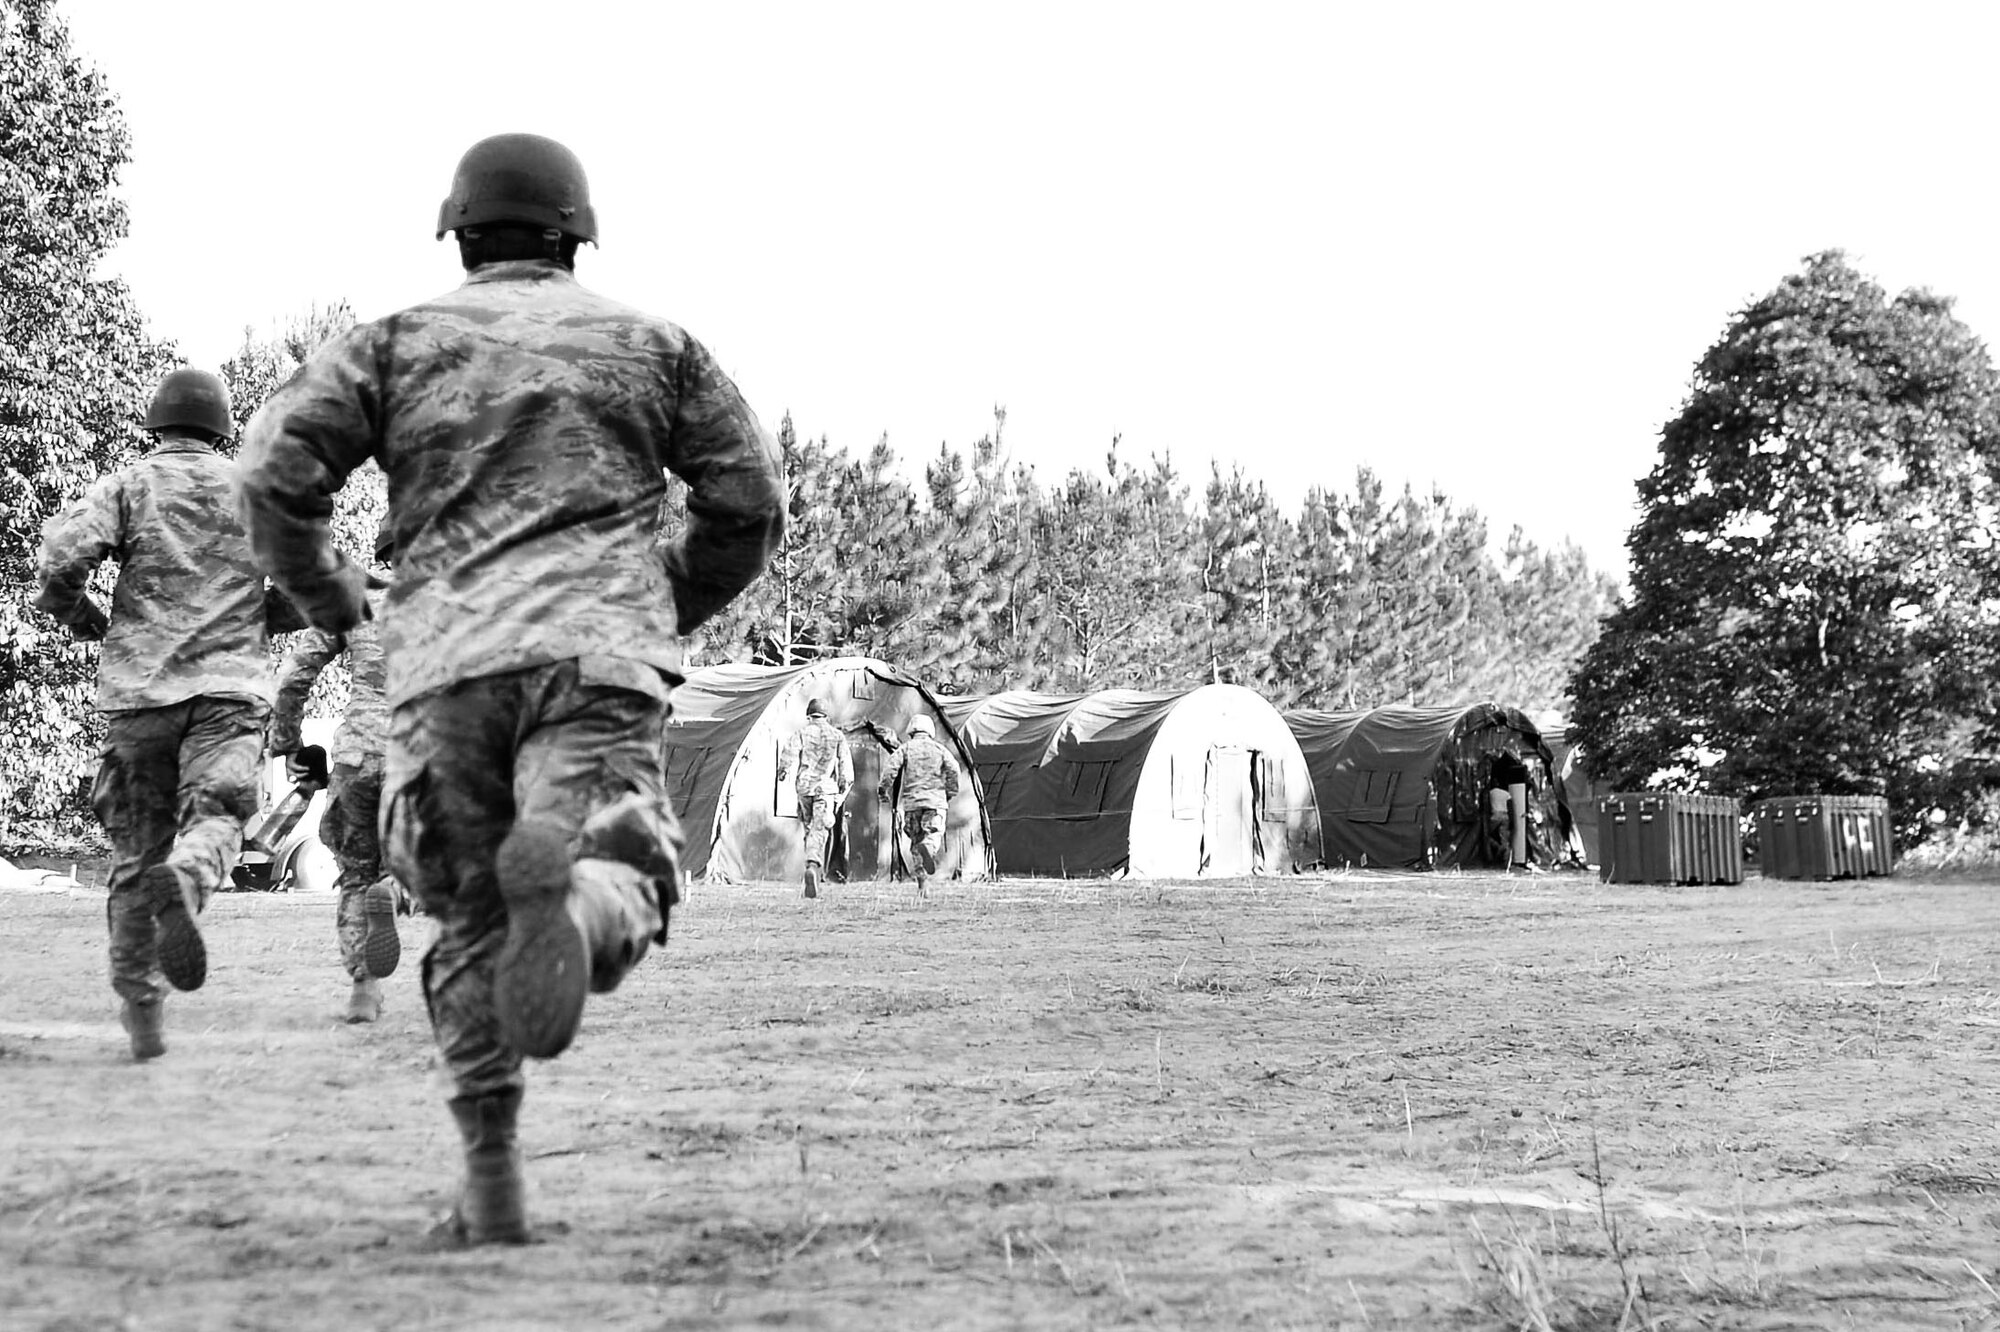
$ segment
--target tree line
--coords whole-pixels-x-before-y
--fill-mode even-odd
[[[1135,466],[1113,440],[1101,465],[1044,481],[1031,466],[1009,461],[1004,410],[995,409],[993,430],[964,450],[940,446],[916,481],[885,438],[858,457],[822,438],[801,437],[788,414],[777,427],[791,490],[789,531],[768,573],[691,642],[691,661],[790,664],[836,655],[874,656],[904,667],[944,693],[984,693],[1013,687],[1072,692],[1114,687],[1173,689],[1225,679],[1256,689],[1277,705],[1341,709],[1496,700],[1532,712],[1561,708],[1567,679],[1617,592],[1573,543],[1545,550],[1517,528],[1496,549],[1484,518],[1437,490],[1391,493],[1370,469],[1360,469],[1351,492],[1313,484],[1284,500],[1239,469],[1213,468],[1198,489],[1160,455]],[[679,530],[679,488],[671,490],[662,532]]]

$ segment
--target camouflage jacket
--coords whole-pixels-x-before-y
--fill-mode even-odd
[[[201,696],[232,697],[270,703],[272,687],[266,648],[266,588],[230,499],[230,463],[206,444],[173,437],[121,470],[96,480],[77,502],[45,523],[38,560],[39,590],[35,604],[65,623],[80,624],[98,613],[86,594],[90,575],[106,557],[117,559],[119,570],[97,669],[97,707],[108,712],[165,706]]]
[[[385,664],[380,642],[379,619],[387,592],[373,588],[365,595],[373,616],[341,636],[312,626],[304,631],[288,653],[279,670],[267,746],[272,755],[285,755],[297,751],[303,743],[302,730],[306,702],[323,669],[345,651],[349,670],[349,698],[335,736],[330,762],[358,767],[370,760],[380,761],[386,746]]]
[[[247,428],[237,474],[238,500],[258,561],[316,624],[345,629],[339,587],[356,573],[329,540],[330,495],[370,456],[386,473],[397,566],[381,630],[391,708],[464,680],[570,659],[594,658],[599,677],[662,694],[681,666],[680,641],[762,572],[782,533],[786,489],[777,446],[703,346],[677,327],[590,292],[556,261],[526,260],[482,265],[456,291],[352,330],[326,345],[268,400]],[[668,470],[687,481],[687,527],[674,543],[655,544]]]
[[[901,803],[903,807],[944,809],[959,791],[959,776],[956,764],[942,744],[932,737],[920,735],[913,737],[891,755],[884,766],[877,793],[886,800],[894,790],[898,774],[902,777]]]
[[[852,759],[846,740],[839,731],[823,718],[816,718],[786,744],[780,758],[777,776],[780,781],[795,772],[796,791],[800,796],[835,795],[843,793],[851,786],[853,779]]]

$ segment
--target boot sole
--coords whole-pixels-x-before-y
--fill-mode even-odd
[[[166,866],[155,866],[143,879],[155,900],[162,903],[158,910],[158,958],[162,973],[171,985],[182,991],[195,991],[205,983],[207,960],[205,944],[196,921],[199,913],[198,897]]]
[[[364,900],[365,931],[362,949],[363,962],[370,975],[377,978],[385,978],[393,974],[400,962],[401,946],[396,920],[396,894],[388,884],[377,882],[366,890]]]
[[[520,824],[501,845],[496,866],[499,889],[508,911],[507,935],[495,967],[494,1002],[502,1042],[527,1057],[552,1058],[567,1048],[577,1036],[591,979],[587,942],[569,914],[570,866],[566,837],[554,829]]]

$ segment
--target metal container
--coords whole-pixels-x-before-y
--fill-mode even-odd
[[[1601,854],[1600,879],[1605,882],[1690,884],[1743,882],[1739,801],[1732,797],[1670,793],[1620,793],[1600,798],[1598,805]]]
[[[1774,797],[1761,801],[1753,811],[1757,822],[1760,866],[1765,877],[1791,879],[1826,879],[1888,875],[1894,872],[1893,841],[1886,798],[1871,796],[1813,796]]]

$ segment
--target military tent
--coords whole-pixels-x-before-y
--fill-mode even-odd
[[[1486,798],[1497,757],[1513,754],[1529,770],[1529,862],[1544,867],[1576,863],[1569,845],[1570,815],[1554,777],[1554,759],[1530,719],[1518,710],[1482,703],[1442,708],[1390,707],[1348,712],[1296,710],[1283,715],[1306,758],[1319,812],[1326,864],[1432,868],[1506,865],[1506,852],[1487,845]]]
[[[978,769],[992,825],[995,863],[1002,873],[1082,876],[1123,872],[1142,877],[1228,876],[1293,871],[1318,854],[1317,818],[1304,757],[1278,712],[1260,696],[1240,686],[1215,684],[1174,692],[1113,690],[1077,695],[1016,691],[942,701],[945,712],[968,746]]]
[[[957,756],[963,780],[948,812],[939,868],[940,877],[977,878],[990,872],[989,830],[969,755],[939,711],[936,699],[916,679],[879,660],[841,657],[801,666],[722,665],[694,670],[676,691],[664,748],[668,785],[685,832],[684,874],[724,881],[799,880],[804,871],[803,839],[793,784],[776,778],[781,747],[805,726],[805,705],[815,697],[828,705],[829,721],[847,737],[856,775],[829,850],[828,877],[850,881],[887,878],[907,872],[907,850],[888,804],[877,800],[877,787],[889,746],[906,736],[909,719],[922,714],[936,722],[937,739]]]

